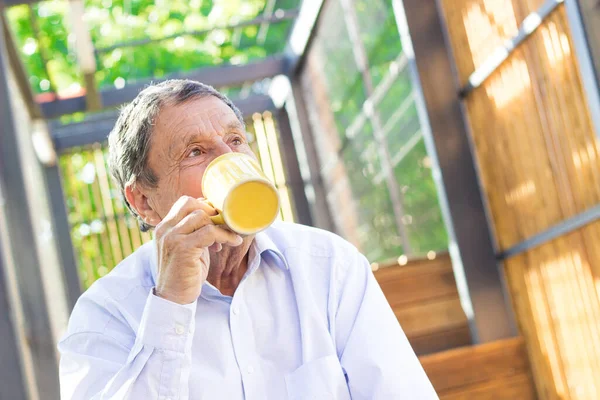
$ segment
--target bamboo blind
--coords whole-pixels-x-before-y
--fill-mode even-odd
[[[82,281],[85,288],[89,287],[95,280],[103,276],[124,258],[130,254],[144,242],[151,240],[150,233],[141,233],[134,217],[130,215],[123,202],[107,171],[107,155],[105,146],[98,144],[83,148],[76,148],[60,157],[60,164],[72,239]]]
[[[480,87],[468,95],[465,102],[477,161],[499,248],[504,250],[566,219],[600,203],[600,146],[592,128],[563,5],[562,4],[514,54]],[[505,271],[519,325],[527,343],[539,396],[545,399],[600,399],[600,248],[600,221],[506,261]],[[543,0],[441,0],[460,84],[465,84],[469,76],[495,49],[516,32],[523,19],[542,4]]]

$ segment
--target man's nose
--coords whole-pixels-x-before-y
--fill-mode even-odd
[[[229,145],[223,141],[219,141],[216,145],[215,152],[216,157],[217,157],[224,154],[233,152],[233,151]]]

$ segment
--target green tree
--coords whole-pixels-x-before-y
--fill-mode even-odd
[[[264,12],[268,0],[175,0],[167,1],[137,0],[85,0],[85,17],[97,55],[97,67],[96,80],[100,88],[115,86],[119,87],[136,80],[161,77],[176,72],[190,71],[201,67],[225,63],[240,64],[280,52],[284,49],[291,21],[272,23],[260,37],[261,25],[232,29],[212,29],[255,18]],[[12,6],[8,11],[8,19],[21,52],[34,92],[41,93],[56,90],[60,93],[67,94],[80,91],[83,84],[74,51],[74,38],[70,31],[68,18],[69,1],[44,1],[30,5]],[[158,39],[180,33],[180,36],[139,46],[122,47],[104,51],[114,45],[140,39]],[[299,0],[276,0],[274,10],[289,10],[299,7]],[[184,33],[204,30],[210,31],[200,35],[188,35]]]

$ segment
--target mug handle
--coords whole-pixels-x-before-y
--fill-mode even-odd
[[[223,216],[221,211],[215,208],[213,204],[209,201],[207,199],[207,203],[212,207],[216,209],[217,215],[211,216],[210,217],[211,221],[216,225],[224,225],[225,223]]]
[[[224,225],[225,223],[223,216],[221,212],[217,210],[218,214],[210,217],[211,221],[216,225]]]

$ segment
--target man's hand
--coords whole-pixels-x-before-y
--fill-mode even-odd
[[[224,227],[214,225],[210,218],[217,211],[204,200],[183,196],[176,202],[162,221],[157,226],[155,232],[155,238],[158,250],[158,275],[155,294],[170,301],[181,304],[189,304],[195,302],[200,294],[202,286],[207,278],[210,262],[209,247],[215,245],[218,249],[224,244],[236,247],[242,243],[242,238]]]

